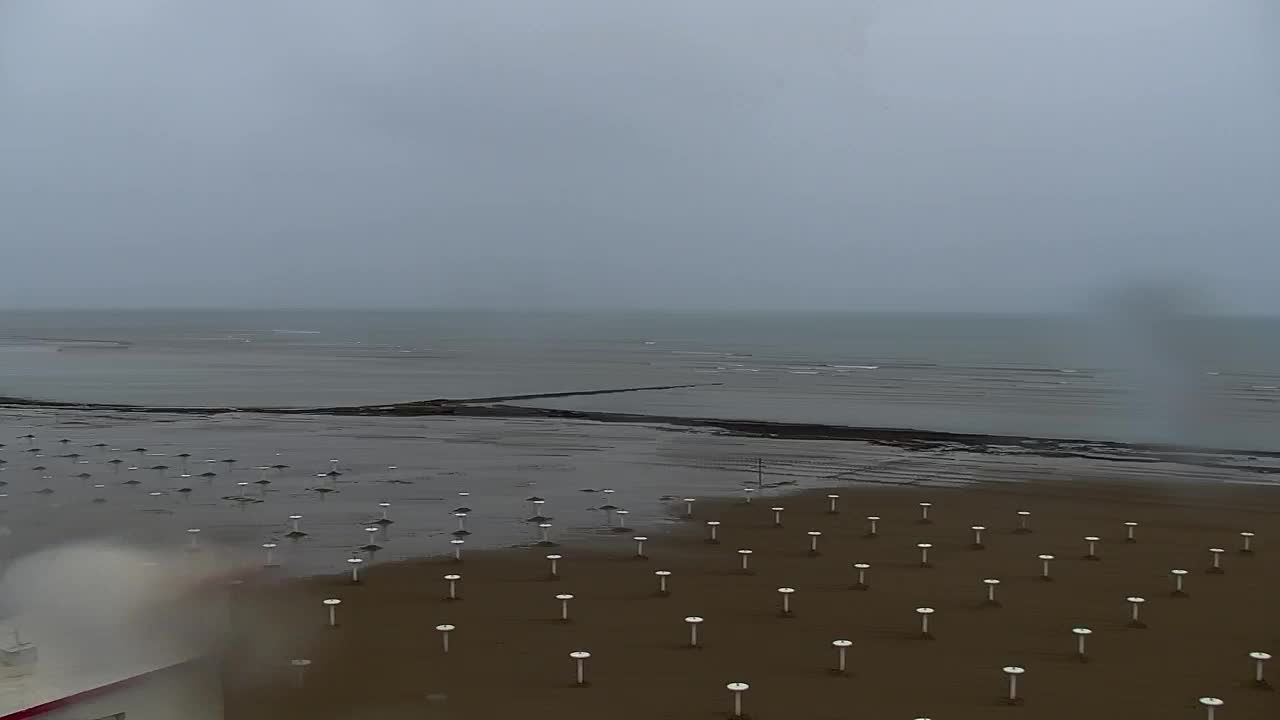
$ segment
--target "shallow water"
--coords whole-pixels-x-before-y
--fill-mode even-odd
[[[765,503],[793,489],[877,481],[951,487],[976,482],[1068,482],[1080,478],[1136,478],[1159,482],[1269,482],[1250,470],[963,452],[916,452],[858,442],[757,439],[651,426],[548,420],[293,417],[228,415],[208,419],[186,416],[124,416],[44,411],[0,414],[3,494],[0,498],[0,563],[39,548],[79,538],[108,537],[145,545],[189,543],[188,528],[200,528],[198,543],[226,547],[255,565],[264,561],[263,543],[278,543],[274,558],[286,573],[344,572],[352,552],[376,561],[451,553],[456,507],[470,506],[465,551],[532,543],[539,538],[526,497],[545,497],[544,514],[553,518],[552,540],[596,538],[601,542],[627,542],[633,533],[612,533],[599,506],[608,502],[631,511],[626,524],[638,530],[656,530],[684,508],[680,496],[743,496],[743,487],[765,484],[752,500]],[[376,532],[377,554],[360,551],[381,502],[390,502],[390,525]],[[288,540],[290,514],[301,514],[305,539]],[[332,458],[343,475],[331,480],[316,475],[330,470]],[[278,471],[257,469],[277,463],[290,466]],[[732,543],[732,528],[725,528],[724,539]],[[617,490],[606,499],[601,489]]]
[[[11,558],[29,550],[80,537],[108,536],[143,544],[188,543],[187,528],[201,528],[197,542],[232,547],[254,563],[263,559],[262,543],[276,542],[275,558],[294,572],[344,571],[346,559],[369,541],[364,529],[380,516],[379,502],[390,502],[390,524],[376,532],[377,560],[450,553],[455,507],[470,506],[465,549],[529,543],[539,538],[526,497],[545,497],[544,514],[553,518],[552,538],[596,533],[609,538],[605,513],[593,509],[609,501],[630,511],[629,526],[651,527],[668,517],[667,494],[731,492],[756,478],[743,441],[704,433],[670,432],[645,427],[533,421],[265,418],[230,415],[209,420],[184,417],[148,419],[39,414],[2,416],[0,428],[10,445],[2,450],[4,556]],[[838,446],[840,463],[864,462],[886,455],[886,450]],[[802,449],[790,443],[753,444],[750,451],[792,457]],[[304,540],[287,540],[290,514],[300,514]],[[342,475],[332,479],[316,477],[330,468],[334,458]],[[823,452],[810,446],[804,458],[817,461]],[[596,491],[607,487],[618,490],[609,498]],[[282,470],[259,470],[276,463],[290,466]],[[38,437],[30,441],[16,437],[30,432]],[[766,480],[792,482],[794,476]]]
[[[671,415],[761,419],[1002,434],[1168,442],[1239,448],[1280,448],[1274,428],[1280,420],[1280,321],[1265,319],[1148,318],[884,314],[584,314],[441,312],[157,312],[0,313],[0,393],[50,399],[172,405],[334,405],[696,383],[719,383],[709,388],[542,400],[544,406]]]

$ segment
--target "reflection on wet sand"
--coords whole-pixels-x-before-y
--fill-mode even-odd
[[[464,543],[471,550],[603,535],[620,524],[640,530],[669,522],[669,500],[690,495],[738,495],[747,486],[813,487],[858,483],[956,485],[1034,481],[1048,488],[1090,478],[1147,478],[1173,483],[1269,483],[1271,458],[1187,455],[1186,462],[1105,453],[1038,453],[1026,446],[974,448],[938,442],[906,444],[735,436],[711,429],[546,418],[364,417],[225,415],[201,417],[22,410],[0,414],[0,437],[11,438],[0,448],[4,550],[8,558],[71,539],[104,536],[145,545],[184,544],[189,529],[199,529],[201,544],[225,546],[258,563],[267,549],[282,573],[345,572],[353,554],[369,561],[456,554]]]

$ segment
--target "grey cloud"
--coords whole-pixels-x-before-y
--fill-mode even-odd
[[[1053,5],[1002,0],[662,1],[622,5],[581,0],[350,3],[327,0],[195,3],[136,0],[10,0],[0,6],[0,238],[5,268],[0,307],[124,305],[444,305],[1031,309],[1064,307],[1092,288],[1135,273],[1192,275],[1234,309],[1269,312],[1280,305],[1269,271],[1279,258],[1280,188],[1280,22],[1266,0],[1206,4],[1197,0],[1091,0]]]

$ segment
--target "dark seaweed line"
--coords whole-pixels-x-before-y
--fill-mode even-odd
[[[864,427],[803,423],[561,410],[507,405],[465,406],[457,407],[453,415],[468,417],[572,419],[611,423],[668,425],[684,428],[713,428],[736,436],[781,439],[859,441],[921,451],[949,450],[1008,455],[1021,454],[1049,457],[1071,457],[1119,462],[1166,462],[1248,470],[1265,473],[1270,469],[1221,465],[1198,458],[1210,455],[1280,458],[1280,451],[1207,448],[1094,440],[945,432],[904,428]],[[1098,454],[1107,451],[1116,451],[1114,455]]]
[[[398,415],[409,416],[432,415],[451,415],[460,407],[474,405],[489,405],[522,400],[542,400],[546,398],[600,395],[613,395],[624,392],[640,392],[717,386],[724,383],[697,383],[674,386],[653,386],[597,389],[581,389],[577,391],[528,393],[524,395],[501,395],[490,397],[445,398],[374,405],[350,405],[299,407],[241,406],[203,406],[133,405],[120,402],[72,402],[21,397],[0,396],[0,407],[7,407],[54,410],[83,410],[101,413],[144,413],[174,415],[224,415],[230,413],[253,413],[263,415]]]
[[[169,407],[100,403],[78,403],[0,396],[0,407],[19,409],[55,409],[97,412],[210,415],[248,413],[271,415],[312,415],[413,417],[446,416],[503,419],[567,419],[599,422],[716,429],[736,436],[781,439],[859,441],[916,450],[951,450],[998,454],[1030,454],[1055,457],[1074,457],[1121,462],[1167,462],[1263,472],[1269,469],[1222,465],[1202,459],[1206,455],[1223,455],[1280,458],[1280,451],[1195,447],[1080,439],[933,431],[908,428],[864,427],[825,424],[552,409],[505,404],[515,401],[710,387],[723,383],[707,383],[540,393],[460,399],[440,399],[371,405],[291,408],[287,407]],[[1115,455],[1098,454],[1110,451]]]
[[[455,408],[467,405],[500,403],[513,401],[613,394],[634,392],[685,389],[715,386],[722,383],[690,384],[620,388],[498,396],[461,399],[437,399],[373,405],[294,407],[248,406],[150,406],[114,403],[80,403],[0,396],[0,407],[58,409],[115,412],[211,415],[232,413],[280,414],[289,415],[319,414],[338,415],[395,415],[412,416],[450,414]]]

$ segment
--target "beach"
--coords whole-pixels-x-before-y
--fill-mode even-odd
[[[237,627],[228,661],[228,718],[254,718],[723,717],[733,714],[729,682],[744,682],[743,712],[753,718],[986,718],[998,714],[1042,718],[1205,717],[1197,697],[1224,699],[1221,717],[1262,718],[1280,711],[1277,693],[1252,687],[1252,651],[1276,651],[1280,628],[1271,606],[1280,584],[1268,531],[1280,510],[1273,488],[1160,482],[1144,480],[944,488],[852,484],[835,489],[839,513],[831,514],[826,490],[694,502],[692,519],[681,500],[668,505],[674,524],[648,536],[639,560],[632,532],[613,533],[561,544],[469,553],[460,564],[446,559],[413,560],[368,568],[357,586],[344,574],[281,582],[263,576],[235,588],[232,616]],[[1006,666],[1021,666],[1017,708],[1008,706]],[[589,651],[584,687],[577,686],[571,651]],[[1086,663],[1078,657],[1073,627],[1089,627]],[[846,674],[834,673],[839,639],[849,639]],[[700,616],[700,649],[691,649],[687,616]],[[1184,597],[1174,597],[1172,569],[1186,569]],[[1141,629],[1129,627],[1133,596],[1141,597]],[[339,598],[335,628],[327,625],[325,598]],[[998,607],[987,606],[985,578],[996,578]],[[791,587],[791,618],[781,617],[781,587]],[[1221,548],[1222,574],[1210,574],[1211,547]],[[867,563],[865,590],[856,589],[855,561]],[[920,607],[930,607],[930,639],[922,639]],[[669,596],[658,596],[657,570],[668,570]],[[559,553],[559,580],[550,580],[547,553]],[[457,600],[448,602],[446,574],[457,574]],[[986,526],[982,550],[973,549],[973,525]],[[442,649],[441,624],[453,624],[448,654]],[[297,657],[311,660],[301,679],[289,662]],[[749,575],[742,572],[739,548],[752,550]],[[718,521],[719,544],[707,543],[709,520]],[[1255,531],[1250,554],[1241,553],[1243,531]],[[919,543],[930,543],[929,568],[921,567]],[[1084,559],[1090,535],[1097,536],[1096,560]],[[1050,581],[1042,580],[1042,554],[1051,554]],[[879,516],[876,538],[867,537],[868,515]],[[571,594],[567,623],[557,594]],[[1124,542],[1127,522],[1137,522],[1133,543]],[[810,554],[811,531],[820,531],[817,556]],[[1019,510],[1028,511],[1026,533],[1018,533]],[[922,502],[929,502],[930,523],[921,523]],[[781,528],[774,525],[774,506],[783,507]]]
[[[794,491],[870,483],[948,487],[1036,485],[1041,492],[1071,493],[1079,482],[1159,483],[1174,486],[1202,485],[1225,492],[1233,488],[1269,487],[1280,460],[1274,453],[1233,454],[1112,446],[1099,443],[982,438],[950,439],[924,433],[869,434],[863,440],[780,437],[783,428],[757,424],[749,434],[712,427],[549,417],[381,417],[231,413],[204,415],[19,408],[0,410],[0,433],[10,439],[0,451],[0,561],[11,561],[27,553],[74,540],[104,538],[146,547],[166,547],[188,543],[190,529],[200,529],[199,540],[255,564],[262,562],[266,544],[274,544],[275,574],[298,576],[342,572],[352,552],[376,563],[449,554],[457,507],[470,506],[466,551],[506,548],[536,541],[541,529],[524,521],[533,514],[525,498],[543,496],[552,538],[565,543],[591,539],[605,530],[603,489],[618,489],[612,504],[627,510],[632,525],[652,532],[670,525],[669,497],[735,497],[750,483]],[[365,554],[368,527],[378,527],[376,556]],[[291,537],[294,514],[305,536]],[[371,525],[386,512],[394,524]]]
[[[0,0],[0,244],[7,246],[0,294],[0,720],[1004,720],[1280,720],[1280,457],[1280,284],[1276,284],[1280,1],[667,3],[223,2]]]
[[[1205,717],[1199,697],[1219,697],[1221,718],[1274,716],[1276,695],[1252,686],[1254,653],[1278,650],[1280,626],[1267,611],[1280,583],[1271,554],[1280,454],[1274,447],[1271,357],[1222,353],[1207,365],[1179,369],[1177,392],[1155,397],[1120,371],[1020,341],[1026,323],[984,320],[844,318],[848,338],[827,343],[827,323],[811,317],[788,335],[781,319],[738,327],[725,318],[646,318],[621,325],[557,316],[507,338],[528,317],[504,316],[484,332],[469,333],[476,318],[372,314],[323,322],[315,313],[249,321],[249,315],[127,316],[124,327],[64,328],[6,344],[0,403],[0,562],[83,539],[150,551],[206,552],[241,569],[241,583],[227,586],[232,624],[224,660],[228,718],[265,718],[722,717],[734,714],[728,682],[744,682],[743,714],[756,718],[985,718],[998,711],[1040,718]],[[1010,708],[1007,667],[1023,668]],[[584,651],[584,687],[576,687],[574,651]],[[1175,569],[1184,569],[1185,597],[1174,597]],[[866,563],[867,589],[859,589],[855,563]],[[983,549],[973,549],[975,524],[984,527]],[[1075,655],[1080,636],[1088,642],[1087,663]],[[1216,546],[1223,574],[1207,573]],[[844,640],[847,671],[833,673]],[[453,625],[446,656],[439,625]],[[460,600],[445,601],[450,573]],[[1135,605],[1146,628],[1128,628]],[[561,579],[547,580],[553,552]],[[664,570],[671,595],[656,596]],[[700,648],[686,648],[695,625]],[[794,616],[779,617],[785,596]]]

